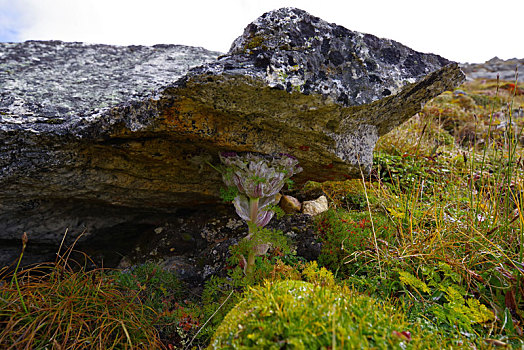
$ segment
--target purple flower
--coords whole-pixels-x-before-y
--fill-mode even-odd
[[[267,158],[251,154],[240,156],[233,152],[224,152],[220,154],[220,158],[226,169],[223,173],[223,180],[227,186],[236,186],[240,193],[242,193],[251,198],[259,198],[271,196],[277,194],[285,184],[287,179],[303,170],[297,166],[298,162],[296,158],[286,155],[282,157]]]
[[[272,196],[259,201],[255,221],[255,225],[262,227],[268,224],[275,213],[265,207],[276,203],[276,196]],[[233,200],[233,204],[237,213],[241,218],[247,222],[251,222],[251,210],[252,202],[249,198],[244,195],[239,195]]]
[[[221,161],[224,165],[224,170],[222,176],[224,183],[228,186],[235,186],[238,190],[239,194],[233,202],[238,215],[243,219],[249,222],[253,222],[259,226],[264,226],[269,222],[273,215],[272,210],[264,210],[265,207],[276,202],[275,198],[290,177],[303,170],[298,165],[298,160],[294,157],[283,153],[278,157],[270,157],[248,153],[244,155],[239,155],[234,152],[222,152],[219,155]]]

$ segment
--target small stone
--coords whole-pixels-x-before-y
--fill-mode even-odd
[[[154,229],[154,232],[157,234],[159,234],[163,232],[163,228],[162,227],[158,227]]]
[[[328,210],[328,202],[326,197],[325,196],[321,196],[315,200],[307,201],[304,202],[302,208],[302,212],[305,214],[312,215],[310,216],[315,216],[324,212]]]
[[[229,218],[228,223],[227,221],[226,227],[229,229],[235,229],[242,226],[243,224],[243,222],[241,220]]]
[[[283,211],[287,214],[291,214],[295,213],[300,212],[301,206],[301,204],[299,200],[294,197],[287,195],[283,195],[281,199],[279,204]]]
[[[126,269],[131,267],[132,265],[131,261],[127,257],[123,257],[120,261],[117,267],[119,269]]]

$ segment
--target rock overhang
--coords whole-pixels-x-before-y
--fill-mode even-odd
[[[366,134],[375,139],[416,113],[420,106],[410,106],[405,116],[390,118],[393,113],[380,108],[365,113],[355,106],[373,105],[375,101],[393,101],[403,89],[420,81],[429,74],[446,66],[446,72],[425,81],[426,88],[434,90],[424,96],[420,103],[452,86],[463,78],[456,65],[437,55],[418,53],[394,41],[352,31],[338,25],[328,23],[299,9],[283,8],[263,15],[246,27],[244,34],[235,40],[228,54],[221,57],[216,61],[194,69],[184,76],[179,67],[172,79],[182,78],[164,89],[166,78],[139,91],[126,88],[116,92],[120,96],[130,92],[129,99],[113,107],[91,108],[80,106],[75,119],[64,119],[57,106],[54,114],[49,109],[49,103],[40,108],[25,114],[16,109],[3,113],[1,129],[20,129],[20,124],[32,123],[28,131],[90,138],[94,132],[101,138],[119,137],[114,130],[122,124],[131,132],[146,133],[157,118],[167,114],[176,95],[192,95],[187,86],[188,81],[199,82],[198,93],[213,96],[214,100],[205,101],[207,114],[275,115],[274,120],[287,118],[291,115],[304,115],[304,108],[317,113],[321,118],[312,117],[315,113],[305,113],[310,120],[303,125],[310,128],[321,119],[326,121],[327,130],[333,129],[331,149],[336,149],[341,162],[351,162],[350,168],[355,168],[355,157],[344,156],[344,145],[353,143],[343,142],[363,124]],[[270,99],[276,96],[270,89],[288,91],[275,98],[287,100],[284,105],[277,103],[278,109],[271,109],[271,103],[249,112],[254,98],[261,100],[265,93]],[[153,57],[153,62],[138,65],[132,70],[158,73],[166,62],[176,60],[173,56]],[[88,46],[73,42],[73,46],[84,46],[87,64],[93,51],[100,50],[111,60],[115,49],[105,45]],[[252,91],[243,94],[234,86],[240,80],[245,80]],[[33,49],[42,58],[48,58],[41,43],[35,42]],[[370,166],[370,156],[362,154],[360,165]],[[310,101],[297,102],[296,93],[311,97]],[[66,43],[50,42],[58,50],[64,50]],[[126,48],[132,52],[148,49],[134,46]],[[199,103],[205,99],[194,95],[189,98]],[[64,60],[63,65],[77,67],[78,63],[71,64]],[[138,77],[133,83],[136,87],[143,81]],[[251,95],[251,101],[241,101],[246,95]],[[224,78],[219,84],[212,76]],[[64,109],[66,115],[71,114],[70,107]],[[220,105],[221,99],[226,100],[227,106]],[[192,114],[188,107],[186,102],[186,114]],[[257,147],[265,153],[267,147]],[[142,59],[151,55],[142,53]],[[73,91],[72,99],[79,94]],[[240,104],[245,110],[239,111]],[[56,79],[50,78],[54,85]]]

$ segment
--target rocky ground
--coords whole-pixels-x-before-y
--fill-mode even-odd
[[[483,63],[464,63],[460,65],[462,70],[466,75],[468,81],[479,79],[497,79],[497,75],[501,80],[512,81],[516,80],[516,71],[520,72],[520,77],[519,81],[523,80],[522,76],[524,73],[524,58],[520,59],[513,58],[515,59],[503,60],[495,57]]]

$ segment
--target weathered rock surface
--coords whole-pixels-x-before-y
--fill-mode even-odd
[[[208,164],[218,163],[217,152],[224,151],[274,153],[285,152],[295,155],[304,169],[296,181],[337,179],[355,175],[371,166],[373,148],[378,138],[419,111],[424,102],[461,82],[464,76],[457,65],[437,55],[416,52],[394,41],[356,32],[328,23],[301,10],[286,8],[265,14],[248,26],[241,37],[235,40],[228,54],[215,60],[218,54],[201,49],[177,46],[123,47],[55,42],[31,42],[0,45],[0,240],[13,241],[25,230],[33,242],[59,242],[67,226],[71,240],[85,229],[87,235],[136,234],[137,227],[148,230],[183,207],[217,202],[221,178]]]

